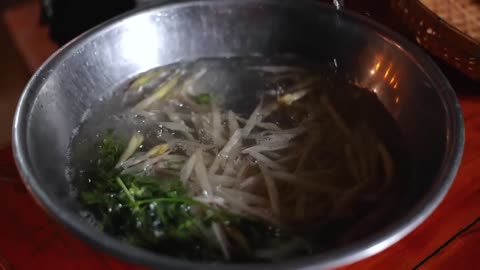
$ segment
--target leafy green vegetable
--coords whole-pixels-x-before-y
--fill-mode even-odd
[[[232,214],[193,199],[188,196],[187,190],[178,179],[161,178],[142,175],[123,175],[114,167],[126,146],[109,131],[98,145],[98,159],[94,166],[88,174],[90,179],[89,184],[84,187],[80,197],[81,201],[97,218],[100,222],[103,230],[132,244],[169,255],[200,260],[224,260],[221,250],[210,229],[213,221],[221,224],[231,232],[230,241],[238,243],[231,246],[234,261],[246,258],[253,259],[249,247],[266,247],[275,246],[291,236],[285,235],[277,228],[273,228],[267,224]]]
[[[211,95],[208,93],[203,93],[205,94],[200,94],[196,96],[192,96],[192,99],[198,104],[210,104],[212,99]]]

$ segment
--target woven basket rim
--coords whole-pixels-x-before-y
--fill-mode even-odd
[[[455,32],[459,35],[466,39],[469,42],[475,45],[476,46],[480,47],[480,40],[478,40],[467,34],[456,27],[447,21],[442,18],[430,8],[424,4],[421,0],[412,0],[414,1],[421,5],[424,10],[434,17],[440,22],[451,30]]]

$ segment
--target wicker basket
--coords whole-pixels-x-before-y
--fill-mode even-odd
[[[442,59],[472,79],[480,81],[480,0],[392,0],[391,4],[394,11],[407,25],[410,32],[415,35],[416,42],[436,56]]]

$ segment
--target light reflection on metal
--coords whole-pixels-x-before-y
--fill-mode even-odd
[[[386,71],[384,77],[384,79],[386,79],[390,73],[392,66],[391,64]]]
[[[133,65],[134,64],[140,68],[145,69],[145,67],[154,68],[158,63],[158,59],[161,57],[159,47],[162,41],[158,36],[162,36],[156,24],[152,23],[150,17],[146,16],[139,16],[131,20],[123,28],[124,33],[122,33],[120,43],[123,58]]]
[[[381,61],[378,61],[375,65],[375,66],[374,68],[370,70],[370,74],[372,75],[376,74],[376,72],[380,69],[381,65]]]
[[[384,84],[387,85],[394,90],[398,89],[400,80],[399,81],[399,77],[398,70],[395,69],[394,63],[390,62],[391,63],[385,63],[381,57],[377,57],[377,59],[372,67],[368,70],[370,79],[366,79],[372,82],[373,77],[378,75],[383,76]],[[378,84],[375,86],[371,86],[369,87],[373,93],[379,93],[379,87],[383,87]]]
[[[391,78],[390,82],[391,86],[395,81],[396,79],[395,75]]]

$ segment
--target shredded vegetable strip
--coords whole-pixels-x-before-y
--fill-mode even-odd
[[[223,254],[226,260],[229,260],[230,258],[230,254],[228,246],[229,246],[227,238],[223,229],[218,223],[214,222],[213,224],[212,222],[212,229],[217,240],[221,248]]]
[[[258,152],[250,151],[247,153],[252,156],[254,158],[259,162],[263,163],[266,166],[273,169],[280,170],[286,170],[286,167],[285,167],[270,159],[264,155]]]
[[[126,149],[122,154],[120,158],[117,163],[116,168],[120,167],[124,161],[125,162],[130,156],[132,156],[137,149],[142,143],[144,139],[144,137],[143,135],[139,133],[135,133],[131,138]]]
[[[183,83],[183,88],[187,93],[191,93],[193,89],[193,85],[207,73],[207,69],[206,68],[202,68],[201,70],[196,73]]]
[[[322,192],[326,193],[333,194],[337,193],[339,191],[337,189],[329,185],[326,185],[323,183],[316,182],[307,180],[308,179],[302,179],[297,175],[291,174],[286,172],[276,171],[272,171],[271,174],[273,178],[284,182],[289,183],[299,188],[301,188],[305,190],[311,190],[317,192]]]
[[[228,124],[230,135],[231,136],[240,128],[238,123],[236,117],[235,113],[230,110],[228,112],[227,118],[228,116]]]
[[[350,138],[352,137],[351,132],[344,120],[342,118],[331,104],[329,100],[326,96],[322,96],[321,99],[322,104],[326,107],[327,110],[330,115],[334,120],[336,124],[339,128],[344,134],[346,136]]]
[[[222,145],[225,141],[223,137],[222,120],[222,119],[218,106],[214,103],[216,102],[212,102],[212,109],[211,107],[212,115],[212,135],[214,143],[214,144],[218,145]]]
[[[309,90],[301,90],[296,92],[287,94],[279,98],[278,101],[280,103],[288,106],[302,98],[307,94]]]
[[[275,183],[270,174],[267,168],[261,164],[259,166],[261,171],[264,178],[270,200],[272,211],[276,216],[280,216],[280,206],[278,190]]]
[[[245,125],[243,129],[243,137],[245,137],[249,136],[256,124],[261,121],[262,117],[263,117],[261,113],[263,104],[263,100],[261,100],[257,107],[255,109],[250,116]]]
[[[239,186],[241,190],[247,189],[248,187],[255,186],[255,184],[259,182],[259,180],[261,178],[256,175],[255,175],[247,178],[242,181]]]
[[[135,112],[154,122],[157,141],[144,143],[143,134],[134,133],[116,165],[125,181],[118,177],[114,181],[121,188],[122,194],[133,206],[149,203],[173,202],[168,197],[136,202],[138,189],[128,187],[128,175],[160,175],[179,180],[187,190],[185,202],[196,206],[190,210],[209,222],[198,224],[198,228],[225,260],[230,260],[239,247],[250,254],[262,258],[274,259],[289,255],[305,247],[304,242],[297,240],[282,243],[278,248],[252,249],[248,234],[214,217],[215,211],[222,211],[275,225],[316,222],[328,222],[355,208],[357,200],[378,191],[383,191],[391,185],[395,172],[393,157],[366,124],[352,125],[341,116],[327,94],[316,90],[322,86],[317,77],[305,72],[298,76],[291,74],[291,67],[269,67],[263,71],[274,81],[282,82],[282,89],[276,92],[269,89],[252,111],[238,112],[226,107],[217,96],[203,92],[206,87],[201,83],[202,93],[196,93],[195,85],[207,74],[206,68],[188,77],[178,70],[173,73],[160,72],[148,73],[138,79],[131,85],[131,89],[138,89],[148,83],[150,88],[157,87],[153,93],[134,107]],[[156,145],[148,149],[138,149],[143,145]],[[280,71],[281,76],[273,76]]]
[[[221,190],[217,191],[221,197],[230,205],[231,209],[237,212],[239,211],[251,216],[262,219],[266,221],[270,222],[273,224],[279,224],[280,222],[276,219],[269,213],[268,209],[256,207],[249,206],[245,203],[238,199],[234,197],[233,197]]]
[[[160,69],[161,70],[154,70],[146,73],[141,76],[134,81],[131,85],[127,91],[127,92],[132,91],[137,91],[146,84],[148,83],[157,77],[160,77],[162,73],[167,73],[167,71],[164,71]]]
[[[249,167],[249,162],[246,160],[242,160],[238,170],[235,177],[236,177],[236,183],[240,183],[242,179],[244,179],[246,173]]]
[[[296,166],[295,172],[297,172],[297,173],[303,168],[304,164],[310,153],[313,149],[313,147],[317,139],[316,137],[312,136],[310,136],[303,150],[299,160]]]
[[[246,192],[228,188],[219,188],[225,193],[223,194],[228,194],[231,196],[233,196],[250,205],[254,205],[267,206],[270,202],[265,198],[261,196]]]
[[[202,155],[202,151],[197,151],[195,155],[196,155],[195,172],[201,187],[205,196],[209,197],[213,195],[213,191],[208,178],[207,171]]]
[[[254,126],[267,130],[276,131],[280,131],[282,130],[277,124],[268,122],[258,122],[254,124],[256,125]],[[237,116],[236,118],[240,123],[245,124],[247,123],[248,119],[244,119],[244,118]]]
[[[224,175],[209,175],[210,182],[214,185],[217,186],[231,187],[235,184],[236,180],[235,178],[230,176]]]
[[[182,169],[180,173],[180,179],[182,183],[186,183],[190,177],[192,173],[195,166],[198,153],[197,152],[191,156],[187,161]]]
[[[229,156],[230,153],[235,146],[240,142],[242,134],[240,129],[236,131],[235,131],[233,135],[230,137],[229,141],[225,144],[223,148],[216,157],[211,166],[209,170],[209,174],[215,174],[218,170],[225,162]]]
[[[180,74],[176,74],[176,75],[163,85],[159,86],[151,96],[145,99],[135,106],[134,110],[137,111],[141,111],[148,108],[151,105],[155,102],[163,98],[170,93],[177,84],[181,76]]]

